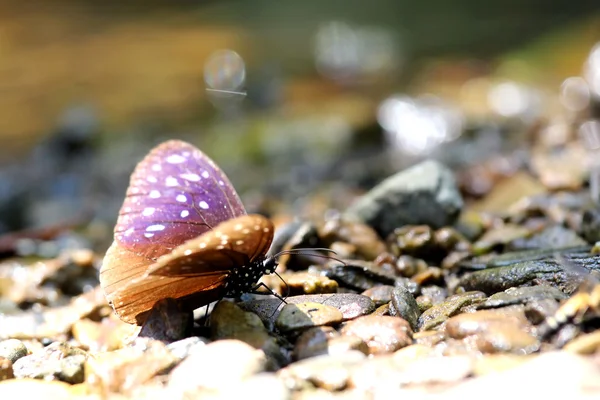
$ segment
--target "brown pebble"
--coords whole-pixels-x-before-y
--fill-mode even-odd
[[[377,307],[390,302],[392,298],[392,294],[394,287],[390,285],[378,285],[366,290],[361,294],[370,298],[371,298]]]
[[[353,335],[359,337],[368,345],[370,354],[390,353],[413,343],[412,336],[412,331],[408,322],[401,318],[388,316],[375,316],[369,315],[350,321],[342,328],[341,333],[347,335]]]

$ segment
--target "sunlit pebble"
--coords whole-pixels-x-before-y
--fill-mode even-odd
[[[199,207],[205,210],[209,208],[209,205],[204,201],[200,201],[199,203]]]
[[[570,77],[563,82],[561,86],[560,102],[568,109],[576,112],[584,110],[589,106],[591,94],[586,80],[580,77]]]
[[[181,202],[187,202],[187,197],[185,195],[181,194],[180,194],[176,196],[176,201]]]
[[[180,214],[180,217],[183,218],[188,217],[190,213],[189,212],[188,210],[182,210]]]
[[[149,197],[153,199],[160,198],[161,196],[159,191],[157,190],[153,190],[149,193]]]

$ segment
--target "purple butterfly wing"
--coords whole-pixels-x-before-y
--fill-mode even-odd
[[[170,140],[154,148],[137,166],[131,177],[130,184],[115,227],[115,240],[128,249],[153,260],[185,242],[204,233],[221,222],[246,214],[245,208],[228,178],[223,172],[208,156],[192,145],[181,141]]]

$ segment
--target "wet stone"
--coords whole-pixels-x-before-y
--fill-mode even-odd
[[[238,340],[219,340],[202,347],[192,353],[176,367],[171,371],[168,386],[176,393],[190,393],[200,389],[223,389],[263,371],[266,365],[266,359],[264,353],[245,343]]]
[[[423,312],[419,318],[418,323],[420,330],[429,330],[436,327],[444,322],[450,317],[458,314],[463,307],[479,303],[485,299],[485,294],[481,292],[473,291],[451,296],[442,303],[435,305]]]
[[[0,342],[0,357],[2,357],[9,360],[13,363],[19,359],[27,355],[28,351],[25,345],[20,340],[14,339],[8,339]]]
[[[549,299],[554,300],[565,300],[568,296],[558,289],[550,286],[542,285],[543,286],[523,287],[513,287],[501,292],[494,294],[476,307],[480,309],[500,307],[516,304],[525,304],[533,301],[537,301]]]
[[[19,359],[15,362],[13,367],[16,378],[29,378],[51,380],[59,380],[71,383],[81,383],[83,380],[83,367],[87,357],[85,352],[66,343],[55,342],[41,350]]]
[[[426,161],[398,173],[386,179],[349,207],[345,214],[351,218],[356,218],[365,222],[376,229],[381,236],[385,237],[397,227],[405,225],[427,225],[437,228],[452,225],[458,216],[463,206],[463,201],[459,191],[452,171],[444,165],[434,161]]]
[[[504,246],[516,240],[529,236],[531,233],[531,229],[520,225],[512,224],[505,224],[505,225],[497,227],[487,231],[478,241],[473,244],[473,252],[476,254],[485,254],[496,248]]]
[[[208,343],[208,340],[197,336],[187,338],[174,342],[167,345],[167,349],[176,357],[182,360],[194,351],[204,346]]]
[[[377,307],[390,302],[392,298],[392,293],[395,288],[389,285],[379,285],[367,290],[362,293],[362,295],[366,296],[372,299],[376,307]]]
[[[335,307],[314,302],[306,302],[308,303],[287,304],[282,310],[277,318],[275,325],[282,332],[286,332],[296,330],[300,330],[316,326],[337,324],[343,321],[343,314]]]
[[[389,313],[392,316],[399,316],[409,323],[413,331],[417,330],[418,319],[421,313],[418,305],[413,295],[404,287],[397,287],[393,289]]]
[[[388,316],[364,316],[348,322],[341,328],[341,333],[345,335],[353,335],[359,337],[368,345],[370,354],[390,353],[408,345],[412,344],[412,331],[408,322],[401,318]]]
[[[369,289],[379,284],[390,285],[395,285],[398,279],[394,273],[386,271],[382,268],[377,266],[372,262],[357,260],[345,260],[346,265],[341,265],[337,262],[328,263],[324,271],[325,275],[329,278],[337,281],[340,287],[345,287],[353,290],[362,291]]]
[[[555,260],[551,259],[540,260],[520,262],[505,266],[487,269],[466,274],[460,279],[459,284],[466,290],[479,290],[490,295],[507,289],[511,287],[526,286],[533,286],[542,281],[546,282],[566,293],[571,293],[576,290],[585,279],[585,275],[579,274],[574,274],[568,271]],[[598,269],[598,260],[593,260],[593,256],[588,258],[573,260],[573,261],[592,269]]]
[[[0,357],[0,381],[6,380],[15,378],[14,377],[13,366],[13,364],[10,360],[3,357]]]

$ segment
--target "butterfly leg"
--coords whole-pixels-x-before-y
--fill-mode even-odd
[[[262,282],[259,282],[250,292],[250,293],[255,294],[265,294],[257,291],[260,287],[264,287],[268,292],[280,300],[284,303],[287,304],[287,303],[284,298],[283,298],[276,293],[271,290],[267,285]]]

